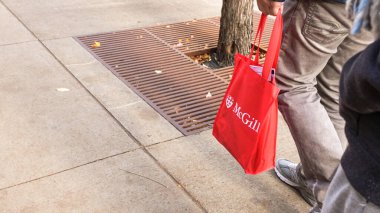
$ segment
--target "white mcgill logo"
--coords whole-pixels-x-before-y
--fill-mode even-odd
[[[233,106],[234,100],[231,96],[228,96],[226,100],[226,104],[227,108],[231,108]]]
[[[242,110],[241,106],[230,96],[228,96],[226,100],[226,106],[229,110],[234,104],[233,110],[232,111],[241,122],[250,129],[258,133],[261,125],[261,122],[248,113],[243,111]]]

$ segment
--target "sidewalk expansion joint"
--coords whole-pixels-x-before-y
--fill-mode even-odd
[[[141,149],[142,149],[142,147],[138,147],[130,150],[119,153],[105,157],[94,160],[86,163],[82,164],[66,169],[60,171],[47,175],[36,178],[16,184],[2,188],[0,188],[0,192],[1,191],[9,189],[22,185],[37,181],[45,178],[53,176],[69,171],[86,166],[92,164],[105,160],[111,158],[125,154],[131,152]]]
[[[38,39],[34,40],[33,40],[18,42],[12,43],[0,44],[0,47],[5,47],[14,45],[23,44],[35,42],[38,42]]]
[[[148,148],[158,145],[168,143],[178,139],[186,137],[187,136],[181,136],[177,137],[167,140],[162,141],[147,145],[144,147]]]

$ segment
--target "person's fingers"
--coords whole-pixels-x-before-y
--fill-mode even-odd
[[[270,15],[270,10],[271,12],[270,6],[270,2],[267,0],[257,0],[257,3],[259,10],[265,14]]]
[[[279,8],[281,8],[283,3],[279,2],[274,2],[270,0],[257,0],[257,3],[259,10],[265,14],[270,15],[276,16],[278,12]]]
[[[277,15],[280,8],[282,7],[283,3],[279,2],[270,2],[270,9],[268,13],[270,15],[276,16]]]

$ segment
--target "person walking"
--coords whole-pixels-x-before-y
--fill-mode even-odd
[[[288,125],[298,150],[301,162],[297,164],[282,158],[277,160],[275,170],[278,177],[287,184],[297,189],[305,200],[314,207],[309,212],[320,212],[328,188],[338,166],[343,152],[347,145],[347,141],[344,131],[345,122],[339,114],[339,82],[342,66],[348,59],[365,48],[373,41],[373,37],[369,32],[363,31],[358,35],[354,36],[349,33],[353,22],[346,16],[344,0],[288,0],[283,3],[269,0],[257,0],[259,9],[266,14],[275,15],[280,7],[284,4],[284,10],[283,14],[284,24],[283,38],[276,80],[281,91],[278,97],[279,109]]]

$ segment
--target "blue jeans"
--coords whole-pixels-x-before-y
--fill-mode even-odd
[[[284,7],[284,34],[276,79],[281,90],[279,97],[279,108],[285,119],[296,144],[301,161],[301,173],[305,178],[307,185],[312,191],[320,205],[322,204],[328,187],[339,164],[341,156],[348,143],[344,133],[344,121],[339,114],[339,81],[342,65],[352,56],[363,49],[373,41],[373,36],[368,32],[364,32],[355,37],[349,34],[352,21],[347,18],[344,4],[334,3],[318,0],[286,0]]]

